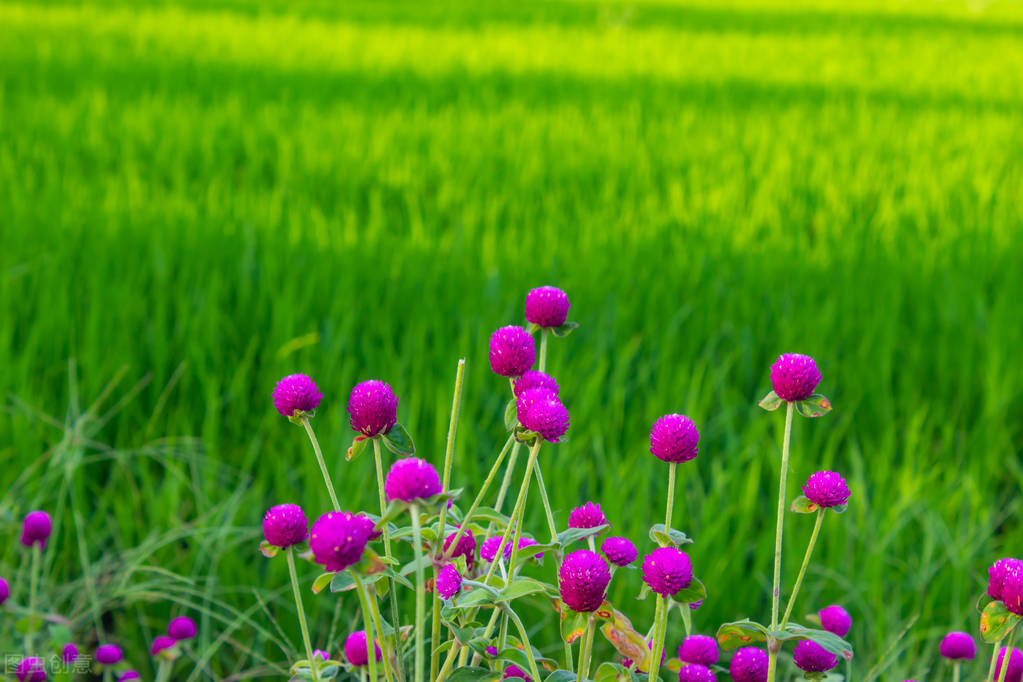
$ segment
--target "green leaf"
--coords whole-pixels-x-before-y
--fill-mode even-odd
[[[841,504],[843,505],[838,505],[828,508],[835,513],[840,514],[845,512],[847,508],[847,504]]]
[[[628,682],[632,679],[628,670],[619,664],[605,662],[598,667],[593,678],[595,682]]]
[[[832,406],[829,400],[825,396],[815,393],[805,400],[796,402],[796,409],[802,416],[812,418],[823,416],[832,410]]]
[[[507,431],[513,431],[519,424],[517,414],[516,400],[512,399],[507,403],[504,414],[504,423]]]
[[[795,513],[804,514],[809,514],[814,513],[819,509],[818,505],[810,500],[804,495],[800,495],[792,501],[789,507],[789,510]]]
[[[532,594],[541,593],[547,593],[553,591],[553,587],[532,578],[521,577],[516,579],[504,588],[498,592],[498,600],[508,602],[518,598]]]
[[[577,674],[564,670],[555,670],[550,675],[545,678],[544,682],[574,682],[577,678]]]
[[[987,644],[992,644],[1004,638],[1009,631],[1020,621],[1020,616],[1009,611],[1001,601],[992,601],[983,608],[980,619],[980,630],[982,638]]]
[[[842,638],[826,630],[810,629],[796,623],[789,623],[783,631],[774,631],[770,633],[774,638],[783,641],[790,639],[812,640],[832,653],[839,656],[848,661],[852,660],[853,652],[851,644]]]
[[[492,605],[495,601],[495,596],[489,588],[481,584],[480,586],[457,595],[451,606],[456,609],[461,609],[476,608],[485,605]]]
[[[689,604],[702,600],[706,597],[706,589],[703,583],[698,579],[694,577],[689,586],[681,590],[672,596],[673,601],[687,609]]]
[[[716,637],[723,650],[728,651],[754,643],[766,641],[768,636],[768,629],[764,626],[748,619],[727,623],[719,627]]]
[[[656,524],[649,530],[649,536],[652,541],[658,544],[662,547],[671,546],[678,547],[694,542],[686,534],[681,531],[673,529],[674,528],[665,530],[664,524]]]
[[[562,640],[570,644],[574,642],[584,634],[587,624],[587,614],[578,613],[572,610],[566,605],[562,603],[560,606],[562,620],[560,625]]]
[[[598,534],[609,528],[609,523],[591,528],[570,528],[557,534],[557,541],[562,547],[584,538]]]
[[[336,572],[326,572],[317,577],[314,581],[312,587],[312,591],[317,594],[321,592],[329,585],[331,585],[336,574]]]
[[[272,558],[276,556],[279,552],[280,548],[275,546],[264,540],[261,542],[259,547],[261,552],[264,556],[268,558]]]
[[[450,682],[495,682],[501,679],[503,674],[499,671],[493,671],[487,668],[469,666],[465,666],[454,670],[446,679]]]
[[[521,559],[528,559],[536,557],[536,555],[546,552],[555,551],[561,546],[557,544],[545,543],[547,544],[537,544],[519,548],[517,556]]]
[[[475,522],[485,521],[493,524],[497,527],[496,530],[502,530],[508,526],[509,517],[489,507],[477,507],[472,516],[472,521]],[[481,526],[479,526],[479,531],[484,533],[485,529]]]
[[[758,405],[762,408],[768,411],[775,411],[781,406],[784,401],[772,390],[763,398],[759,401]]]
[[[372,439],[360,434],[355,437],[345,456],[346,461],[351,461],[363,453]]]
[[[381,436],[384,444],[391,452],[402,457],[411,455],[415,453],[415,447],[412,438],[406,428],[401,423],[397,423],[388,433]]]
[[[975,606],[978,613],[983,613],[984,608],[994,600],[985,592],[980,595],[976,601]]]
[[[529,659],[523,650],[512,647],[506,647],[499,652],[498,657],[499,659],[511,662],[523,670],[529,671],[530,667]]]
[[[575,322],[568,322],[558,327],[554,327],[550,328],[551,333],[556,337],[561,338],[567,337],[573,330],[579,327],[579,323]]]

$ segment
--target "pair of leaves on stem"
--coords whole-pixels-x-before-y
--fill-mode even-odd
[[[412,456],[416,452],[413,439],[404,425],[397,422],[388,433],[377,436],[388,450],[400,457]],[[346,454],[346,461],[351,461],[360,455],[367,447],[374,438],[361,435],[356,436]]]
[[[823,416],[832,410],[832,405],[826,397],[820,394],[815,393],[805,400],[795,402],[795,409],[800,415],[810,418],[814,418]],[[768,411],[772,411],[777,410],[785,401],[781,398],[772,390],[763,398],[759,401],[758,405],[762,408]]]
[[[790,511],[801,514],[810,514],[815,513],[821,509],[821,507],[807,498],[805,495],[800,495],[792,501],[789,507]],[[840,514],[847,510],[847,505],[843,504],[827,508],[834,512]]]
[[[558,327],[551,327],[545,328],[550,331],[553,336],[560,338],[567,337],[574,330],[580,326],[579,323],[571,321],[566,321],[564,324]],[[526,329],[528,333],[532,334],[541,329],[544,328],[534,323],[529,323]]]
[[[789,623],[781,630],[770,630],[765,626],[748,619],[724,624],[718,629],[716,637],[723,650],[728,651],[757,642],[799,640],[812,640],[830,652],[846,660],[852,660],[853,652],[850,642],[826,630],[810,629],[796,623]]]
[[[1009,611],[1001,601],[988,601],[985,606],[980,607],[981,603],[991,598],[985,594],[978,601],[978,608],[981,612],[980,623],[981,636],[985,643],[994,644],[1005,638],[1009,633],[1021,621],[1021,616]]]

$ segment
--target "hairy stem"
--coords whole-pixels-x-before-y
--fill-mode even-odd
[[[771,630],[777,630],[779,621],[781,560],[782,556],[786,486],[790,445],[791,429],[794,411],[794,402],[786,402],[786,415],[783,440],[776,528],[776,536],[774,562],[774,572],[772,594],[772,607]],[[768,646],[769,664],[767,682],[774,682],[776,673],[777,661],[777,651],[775,646]]]
[[[341,509],[331,478],[329,473],[320,447],[308,417],[303,415],[301,418],[301,422],[310,440],[317,460],[330,498],[335,511],[340,511]]]
[[[31,654],[33,645],[37,619],[35,614],[36,608],[35,604],[37,596],[40,570],[39,566],[41,555],[41,547],[39,541],[34,541],[30,547],[31,559],[30,586],[28,607],[29,621],[24,640],[26,654]]]
[[[308,626],[302,600],[295,564],[293,547],[289,546],[286,550],[286,556],[289,572],[294,594],[301,632],[308,662],[314,682],[319,680],[317,666],[313,658],[313,651],[310,639]]]
[[[397,598],[395,594],[395,585],[392,580],[388,591],[390,615],[392,620],[393,630],[388,646],[393,642],[393,650],[396,654],[396,668],[395,672],[400,682],[404,680],[404,676],[398,651],[398,640],[399,616],[397,602]],[[384,486],[384,474],[380,438],[373,438],[374,454],[380,511],[381,518],[385,513],[387,505]],[[382,530],[386,557],[392,558],[388,524],[384,523]]]
[[[998,678],[998,682],[1004,682],[1006,678],[1018,626],[1018,622],[1017,625],[1013,626],[1009,633],[1005,656],[1002,662],[1001,669]]]
[[[540,372],[546,372],[546,364],[549,330],[545,327],[541,329],[541,340],[540,344],[538,368]]]
[[[542,679],[539,672],[535,659],[532,646],[530,645],[527,633],[518,615],[504,603],[500,605],[515,626],[529,662],[531,676],[533,680],[538,680]]]
[[[988,682],[992,682],[996,667],[998,655],[1003,639],[996,640],[994,645],[988,673],[985,679]]]
[[[382,620],[376,598],[370,591],[370,587],[366,586],[366,598],[369,609],[372,616],[374,629],[378,640],[381,644],[383,656],[384,670],[387,682],[393,682],[391,670],[392,665],[397,666],[398,655],[397,651],[390,648],[391,639],[385,638],[382,625]],[[396,636],[394,642],[398,642]]]
[[[788,621],[798,594],[821,528],[825,512],[825,508],[819,508],[818,510],[814,528],[810,538],[804,558],[785,612],[779,625],[779,628],[784,629]]]
[[[352,575],[356,583],[357,593],[363,614],[364,625],[366,637],[367,655],[367,659],[369,670],[369,677],[372,682],[377,681],[376,664],[376,642],[382,633],[374,632],[371,614],[370,600],[365,587],[358,576],[353,571]]]
[[[420,522],[418,505],[412,504],[410,508],[412,519],[416,580],[415,611],[416,615],[415,630],[415,639],[414,678],[416,682],[424,682],[424,637],[425,615],[425,585],[422,544],[422,532]]]
[[[481,503],[488,490],[496,476],[504,459],[512,445],[514,441],[514,435],[509,437],[490,470],[479,492],[466,513],[460,525],[442,558],[442,562],[446,562],[452,556],[463,533],[467,528],[476,510]]]
[[[506,469],[494,508],[499,514],[502,507],[513,477],[518,454],[522,444],[512,436],[514,443],[508,462]]]
[[[531,449],[522,487],[520,491],[520,500],[516,503],[519,509],[515,526],[514,540],[511,557],[509,563],[508,571],[509,579],[512,575],[517,562],[519,543],[524,513],[525,499],[527,495],[531,474],[535,470],[537,457],[543,441],[538,437]],[[503,544],[498,550],[498,558],[503,550]],[[505,538],[509,535],[506,531]]]

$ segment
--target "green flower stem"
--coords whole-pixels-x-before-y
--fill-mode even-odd
[[[988,673],[985,679],[985,682],[992,682],[997,662],[998,655],[1001,644],[1004,638],[996,641],[994,645]]]
[[[415,643],[414,676],[415,682],[424,682],[424,644],[425,608],[425,580],[424,575],[422,541],[422,532],[420,522],[418,505],[412,504],[410,508],[412,520],[416,581],[415,610],[416,614],[415,631]]]
[[[398,650],[398,638],[397,633],[399,625],[399,615],[393,580],[388,589],[390,613],[394,630],[390,638],[393,645],[392,651],[396,652],[396,668],[395,672],[399,681],[403,682],[404,678],[400,658],[397,654]],[[377,479],[378,495],[381,517],[385,514],[387,506],[384,487],[384,474],[380,438],[373,438],[374,456]],[[384,523],[382,530],[386,557],[392,558],[389,530],[389,524]]]
[[[1008,636],[1008,642],[1006,648],[1006,653],[1002,663],[1001,669],[998,678],[998,682],[1003,682],[1005,681],[1010,660],[1018,627],[1018,621],[1017,624],[1012,627]],[[997,646],[996,648],[996,658],[997,656]]]
[[[959,660],[956,660],[953,665],[953,682],[960,682],[960,669],[961,665]]]
[[[503,554],[504,548],[507,544],[513,531],[513,527],[518,525],[516,521],[522,517],[533,467],[535,463],[541,441],[537,440],[536,445],[532,448],[520,489],[509,523],[503,535],[494,559],[483,582],[489,585],[496,567],[500,563],[499,559]],[[509,570],[510,575],[518,549],[513,546],[513,552]]]
[[[546,364],[548,340],[549,332],[548,328],[545,327],[541,329],[541,337],[538,367],[539,371],[544,372],[546,371]]]
[[[525,500],[528,490],[531,473],[536,470],[536,464],[537,458],[540,448],[543,443],[542,439],[537,438],[531,449],[524,479],[524,483],[520,493],[521,501],[517,504],[520,508],[517,517],[515,528],[514,542],[508,569],[509,581],[513,574],[517,561],[520,537],[523,523]],[[498,558],[503,550],[503,549],[503,545],[498,550]],[[495,560],[494,564],[499,563]]]
[[[465,362],[464,358],[458,361],[447,440],[446,444],[442,488],[445,492],[449,490],[454,446],[457,429],[463,385]],[[439,656],[436,649],[440,636],[440,598],[438,592],[434,590],[432,596],[432,618],[430,668],[430,679],[435,680],[438,674]],[[439,546],[443,549],[443,540],[445,536],[447,505],[442,503],[439,516],[437,537],[439,538]],[[435,582],[438,570],[435,563],[432,570]],[[451,547],[455,547],[456,538]]]
[[[551,534],[551,543],[556,542],[557,538],[557,529],[554,521],[551,507],[541,471],[541,467],[538,462],[534,469],[534,473],[544,509],[549,530]]]
[[[576,680],[580,682],[588,678],[588,673],[590,665],[590,660],[592,656],[592,651],[594,624],[594,618],[592,614],[589,614],[586,627],[580,649],[578,669]]]
[[[781,560],[782,554],[786,487],[791,431],[794,409],[794,402],[786,402],[786,415],[783,440],[776,527],[776,537],[774,563],[774,572],[772,594],[772,616],[770,630],[777,630],[779,621]],[[778,652],[775,643],[769,641],[768,646],[769,664],[767,682],[774,682],[776,673]]]
[[[511,453],[494,508],[499,514],[502,507],[514,473],[517,457],[522,444],[512,436],[514,443]]]
[[[459,541],[463,533],[468,527],[469,523],[496,476],[504,459],[512,445],[514,441],[514,435],[509,437],[494,463],[484,482],[482,487],[466,513],[448,548],[449,549],[443,553],[442,562],[448,561],[456,549]]]
[[[307,658],[314,682],[319,680],[316,663],[313,658],[313,654],[306,617],[302,601],[301,594],[295,564],[293,548],[289,546],[286,550],[286,557],[297,609],[302,636]]]
[[[370,603],[370,598],[367,593],[366,587],[356,573],[352,571],[352,576],[356,583],[357,593],[363,615],[364,625],[366,637],[367,657],[370,681],[374,682],[377,680],[376,665],[376,657],[375,646],[380,634],[379,631],[375,632],[373,627]],[[387,667],[385,664],[385,671]]]
[[[33,651],[33,643],[36,626],[36,607],[35,605],[37,596],[39,579],[39,564],[41,556],[41,548],[39,542],[33,542],[30,550],[31,554],[31,562],[30,585],[28,608],[29,618],[28,627],[25,634],[25,650],[27,655]]]
[[[392,677],[391,668],[393,664],[395,670],[397,670],[397,665],[398,655],[395,649],[391,649],[390,639],[384,637],[382,622],[379,606],[375,597],[367,585],[366,594],[367,600],[373,620],[374,627],[383,650],[385,676],[388,682],[393,682]]]
[[[161,659],[158,665],[158,669],[156,678],[156,682],[166,682],[168,675],[170,669],[168,663],[165,659]]]
[[[113,682],[113,676],[112,678],[113,673],[112,669],[108,666],[104,666],[103,675],[103,682]]]
[[[530,668],[530,673],[533,680],[542,680],[533,653],[533,649],[529,641],[527,633],[518,615],[503,602],[500,607],[512,621],[518,631],[520,640],[522,644],[528,659]]]
[[[307,415],[302,415],[300,419],[302,425],[305,429],[314,450],[324,481],[326,487],[335,511],[342,511],[330,476],[320,447]]]
[[[666,534],[670,532],[673,510],[675,487],[676,471],[677,463],[671,462],[669,465],[669,474],[667,487],[668,493],[666,506],[665,525],[665,530]]]
[[[656,611],[656,620],[654,638],[652,646],[649,677],[648,680],[659,680],[659,673],[661,665],[661,656],[663,652],[664,641],[666,633],[666,623],[669,611],[669,606],[663,596],[658,595],[657,599],[658,603],[658,608]]]
[[[449,674],[461,647],[460,643],[456,640],[454,640],[451,648],[448,653],[448,655],[436,678],[436,682],[442,682]]]
[[[825,513],[825,508],[819,508],[817,512],[817,517],[815,523],[801,567],[787,606],[785,612],[779,625],[779,629],[784,629],[790,617],[795,601],[800,590],[803,579],[816,543]]]

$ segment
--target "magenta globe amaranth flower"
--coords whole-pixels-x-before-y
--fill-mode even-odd
[[[513,664],[509,664],[505,671],[502,679],[508,679],[515,678],[525,680],[529,682],[531,679],[525,671]]]
[[[61,661],[65,663],[74,663],[79,657],[80,653],[78,647],[73,643],[66,643],[61,650]]]
[[[554,396],[533,401],[524,412],[519,411],[518,418],[523,427],[538,434],[545,442],[556,443],[565,435],[569,427],[569,413],[563,404]]]
[[[716,682],[716,676],[710,668],[700,664],[691,663],[681,666],[678,678],[679,682]]]
[[[660,547],[645,557],[642,568],[642,579],[650,588],[655,593],[666,597],[674,595],[691,584],[693,577],[691,563],[687,554],[673,547]]]
[[[797,667],[806,672],[827,672],[836,666],[838,661],[836,656],[814,641],[808,640],[802,640],[796,643],[793,652],[793,659]]]
[[[348,512],[330,512],[321,516],[312,526],[309,539],[315,562],[324,566],[327,571],[342,571],[360,560],[369,538],[367,519]]]
[[[527,547],[539,544],[531,538],[525,537],[520,537],[517,545],[517,549],[521,552],[521,550]],[[542,559],[544,552],[539,552],[534,555],[534,558],[538,559]]]
[[[377,380],[368,380],[358,384],[352,389],[347,406],[350,417],[350,427],[368,438],[387,433],[396,425],[398,399],[388,384]]]
[[[25,657],[18,665],[15,671],[15,674],[19,682],[44,682],[47,678],[44,663],[40,658],[34,657]]]
[[[118,682],[127,682],[131,680],[137,680],[141,679],[139,673],[133,669],[129,669],[122,673],[118,678]]]
[[[687,461],[696,457],[698,450],[699,432],[694,422],[688,416],[677,414],[668,414],[657,419],[652,426],[650,433],[650,452],[663,461],[670,463],[678,463]]]
[[[424,460],[413,457],[396,460],[388,472],[385,481],[385,493],[388,500],[400,500],[406,502],[414,502],[421,499],[429,498],[442,492],[442,487],[438,473],[432,465]]]
[[[1023,615],[1023,572],[1013,570],[1006,573],[1004,579],[1002,587],[1002,602],[1007,610],[1017,615]]]
[[[517,418],[520,423],[525,419],[525,415],[532,406],[539,402],[554,400],[560,401],[557,395],[545,388],[541,387],[536,387],[527,389],[521,392],[516,399],[516,414]]]
[[[489,343],[489,359],[492,370],[499,375],[507,377],[520,377],[533,366],[536,358],[536,348],[533,336],[520,326],[506,326],[498,329],[491,335]]]
[[[100,646],[96,649],[95,656],[96,661],[104,665],[114,665],[120,662],[123,658],[123,654],[121,650],[118,646],[111,644],[105,644]]]
[[[450,599],[456,595],[461,588],[462,578],[455,566],[451,564],[447,564],[438,572],[435,583],[438,594],[445,600]]]
[[[821,375],[813,358],[807,355],[788,353],[780,356],[772,366],[770,372],[772,387],[775,393],[783,400],[791,402],[802,401],[812,396],[821,379]]]
[[[329,653],[323,650],[317,649],[313,651],[313,657],[317,658],[321,661],[326,661],[330,659]]]
[[[987,592],[994,600],[1002,600],[1003,597],[1002,592],[1006,576],[1012,573],[1023,573],[1023,561],[1015,558],[1003,558],[998,560],[988,569],[989,573],[989,580]]]
[[[503,538],[499,535],[488,538],[482,545],[480,549],[480,556],[484,561],[493,562],[497,555],[498,549]],[[509,560],[512,552],[512,540],[506,542],[502,552],[504,560]]]
[[[42,549],[45,549],[47,541],[51,534],[52,530],[52,523],[50,515],[46,512],[37,510],[28,513],[24,519],[20,541],[23,546],[30,547],[37,545]]]
[[[526,296],[525,305],[525,316],[528,321],[541,327],[559,327],[565,324],[570,307],[570,302],[566,293],[562,290],[553,286],[542,286],[531,290]]]
[[[190,618],[186,616],[181,616],[172,619],[168,625],[168,634],[177,641],[187,640],[195,637],[197,633],[197,628],[195,622]]]
[[[176,640],[172,637],[168,635],[161,635],[154,638],[150,650],[151,655],[156,656],[166,650],[170,649],[176,645]]]
[[[0,578],[0,605],[7,601],[10,595],[10,588],[9,584],[6,579]]]
[[[297,413],[309,413],[316,409],[322,400],[322,396],[313,380],[305,374],[292,374],[281,379],[277,384],[272,395],[274,405],[280,414],[287,417],[292,417]]]
[[[717,663],[719,659],[719,652],[716,640],[712,637],[704,635],[692,635],[685,638],[678,650],[678,657],[683,662],[711,666]]]
[[[539,389],[547,392],[556,397],[559,395],[559,387],[556,381],[546,373],[535,370],[528,370],[522,374],[522,376],[513,382],[513,394],[518,399],[524,392],[535,389]]]
[[[737,650],[733,656],[729,668],[732,679],[736,682],[766,682],[768,673],[768,656],[765,650],[754,647],[744,647]]]
[[[281,504],[270,508],[264,516],[263,525],[264,537],[268,544],[284,549],[304,542],[308,534],[308,521],[300,506],[293,504]]]
[[[352,632],[345,641],[344,650],[345,656],[350,664],[357,667],[361,667],[367,665],[369,661],[368,656],[367,636],[365,630]],[[377,642],[374,641],[375,660],[379,662],[382,658],[381,651]]]
[[[608,521],[601,509],[599,503],[587,502],[579,507],[572,509],[569,515],[568,524],[568,528],[581,529],[585,529],[594,528],[608,524]]]
[[[611,536],[604,539],[601,545],[601,550],[610,563],[618,567],[623,567],[628,565],[635,561],[638,555],[635,545],[628,538]]]
[[[606,590],[610,580],[610,571],[604,559],[597,554],[588,550],[576,550],[566,556],[559,570],[559,588],[562,601],[576,612],[585,613],[596,611],[604,601]]]
[[[976,644],[972,636],[966,632],[958,631],[954,631],[947,634],[942,640],[940,644],[940,655],[945,658],[953,660],[971,660],[975,658],[976,652]]]
[[[1013,648],[1009,654],[1005,679],[1005,682],[1020,682],[1023,677],[1023,653],[1019,649]],[[994,680],[1000,679],[1003,664],[1005,660],[1007,650],[1005,646],[1000,648],[996,665]]]
[[[822,628],[840,637],[845,637],[851,628],[852,620],[848,612],[841,606],[836,604],[827,606],[819,611],[818,615],[821,621]]]
[[[450,554],[451,558],[462,556],[466,562],[466,566],[469,571],[473,570],[475,557],[476,541],[470,529],[466,528],[458,539],[458,543],[454,549]],[[444,552],[447,553],[451,544],[457,533],[453,533],[448,535],[444,542],[443,547]]]
[[[829,508],[845,505],[851,494],[843,477],[835,471],[819,471],[810,475],[810,476],[802,488],[804,495],[812,502],[820,507]]]

